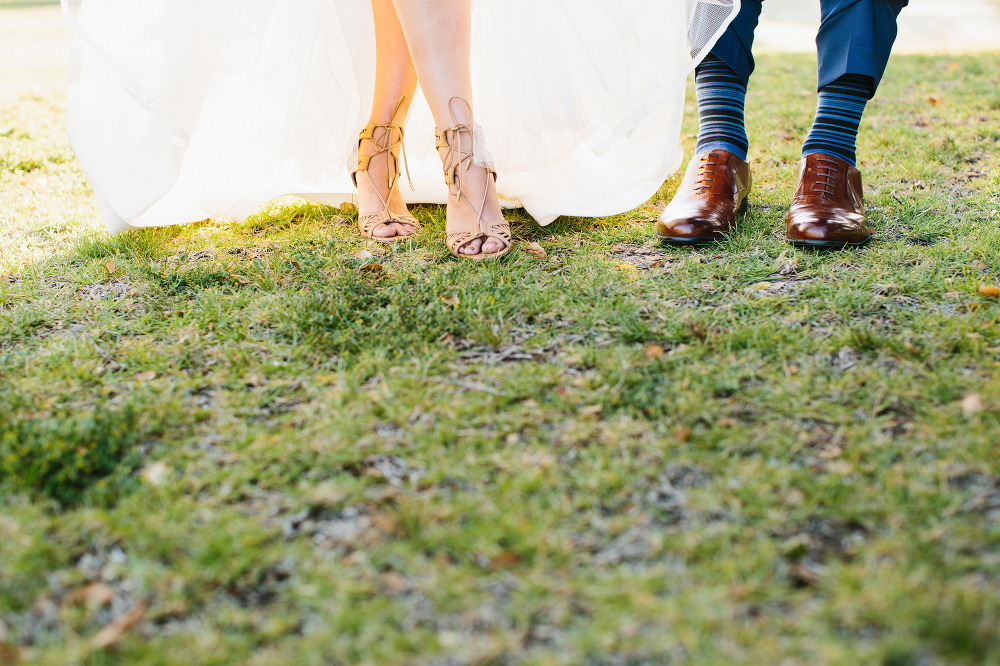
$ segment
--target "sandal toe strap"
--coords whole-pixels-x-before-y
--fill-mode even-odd
[[[469,229],[446,233],[446,244],[453,255],[458,255],[460,248],[472,241],[480,238],[484,239],[484,243],[491,239],[500,241],[506,250],[512,243],[512,237],[508,223],[483,224],[481,230]]]
[[[360,232],[366,237],[370,239],[374,239],[374,232],[379,226],[388,224],[393,221],[392,216],[386,211],[382,211],[375,213],[371,213],[359,215],[358,224]]]
[[[387,211],[381,211],[379,212],[360,215],[358,222],[361,234],[370,239],[376,239],[374,232],[379,226],[383,225],[387,226],[394,223],[405,225],[411,227],[415,231],[420,229],[420,225],[416,218],[411,215],[397,215]]]
[[[501,241],[504,245],[505,248],[510,247],[512,243],[512,236],[509,224],[505,221],[503,222],[492,223],[488,225],[488,231],[484,234],[489,239],[493,239]]]

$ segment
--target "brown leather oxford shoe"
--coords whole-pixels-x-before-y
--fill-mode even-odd
[[[871,230],[867,225],[864,210],[863,187],[861,173],[844,160],[826,154],[813,154],[802,158],[799,167],[796,192],[786,222],[786,239],[794,245],[803,247],[830,248],[860,247],[871,239]]]
[[[748,198],[752,185],[749,163],[724,150],[714,150],[692,159],[676,194],[657,221],[657,234],[662,242],[678,244],[702,244],[725,240],[728,234],[735,228],[737,216],[746,210]]]

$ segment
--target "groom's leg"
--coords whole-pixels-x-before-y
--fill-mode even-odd
[[[803,148],[795,197],[787,219],[787,239],[797,245],[827,247],[857,246],[869,241],[871,233],[864,215],[862,178],[856,167],[856,141],[859,127],[867,102],[874,94],[885,70],[897,30],[896,17],[908,0],[821,0],[822,22],[817,39],[819,70],[819,94],[816,116]]]
[[[821,0],[822,20],[817,40],[820,88],[830,84],[846,74],[870,77],[873,81],[872,97],[883,75],[897,34],[897,15],[908,4],[908,0]]]
[[[755,63],[752,52],[755,31],[762,11],[763,0],[743,0],[740,11],[712,49],[711,54],[725,62],[746,86],[755,67]]]
[[[751,186],[751,174],[747,163],[748,141],[745,125],[745,100],[749,78],[754,68],[754,60],[751,52],[754,32],[761,12],[762,0],[744,0],[739,13],[712,50],[696,70],[696,85],[700,125],[695,155],[676,194],[657,222],[657,235],[665,242],[681,244],[696,244],[722,240],[734,229],[737,215],[745,205]]]
[[[803,150],[803,156],[815,153],[833,154],[855,166],[857,132],[866,103],[874,94],[885,70],[897,32],[896,17],[906,0],[823,0],[822,5],[822,22],[817,39],[819,66],[819,100],[816,118]]]
[[[749,145],[745,125],[745,101],[749,79],[755,66],[752,50],[754,35],[762,8],[762,0],[745,0],[738,14],[708,55],[696,70],[696,88],[699,112],[699,132],[695,155],[701,155],[714,150],[726,150],[746,162]]]

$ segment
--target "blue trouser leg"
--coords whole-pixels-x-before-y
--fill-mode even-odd
[[[762,9],[762,0],[743,0],[740,11],[713,48],[711,53],[721,59],[733,69],[746,87],[755,65],[752,50],[754,35]]]
[[[893,44],[897,35],[897,16],[909,0],[821,0],[822,23],[817,37],[818,61],[818,87],[822,88],[846,74],[851,74],[871,77],[874,81],[873,96],[885,71]]]
[[[871,77],[877,86],[883,74],[897,33],[896,17],[909,0],[821,0],[822,23],[817,38],[819,62],[819,88],[829,84],[846,74],[854,74]],[[743,0],[741,10],[711,51],[732,68],[746,85],[754,69],[752,49],[755,30],[761,13],[763,0]]]

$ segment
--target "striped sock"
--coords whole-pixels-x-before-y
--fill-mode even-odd
[[[856,167],[856,140],[863,113],[874,88],[874,79],[861,75],[847,74],[820,89],[816,117],[802,148],[802,156],[818,153],[828,154],[842,159]]]
[[[745,101],[747,88],[733,70],[724,61],[710,53],[696,69],[696,87],[700,120],[699,135],[696,150],[697,155],[720,149],[731,153],[746,161],[749,145],[745,124]]]

